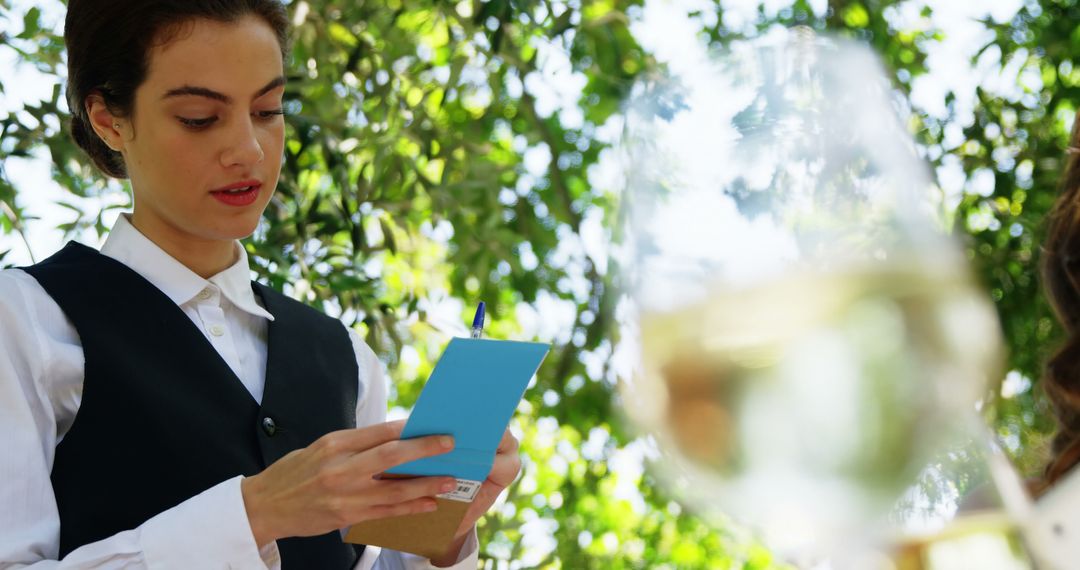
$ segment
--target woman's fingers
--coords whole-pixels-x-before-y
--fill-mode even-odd
[[[371,490],[372,496],[368,503],[372,505],[390,505],[409,502],[419,498],[428,497],[430,498],[440,494],[452,491],[456,485],[455,479],[451,477],[419,477],[410,479],[386,479],[378,480]]]
[[[478,492],[456,532],[455,536],[460,537],[469,531],[483,514],[489,510],[503,490],[515,480],[521,469],[521,460],[518,452],[519,444],[517,440],[508,429],[504,434],[498,446],[492,469]]]
[[[519,443],[516,437],[507,428],[504,433],[497,448],[497,454],[502,453],[516,453],[519,448]]]
[[[405,440],[398,440],[404,421],[396,421],[360,429],[343,430],[324,435],[311,446],[328,463],[330,480],[351,475],[374,475],[401,464],[418,459],[449,452],[454,446],[453,438],[445,435],[435,435]]]
[[[521,459],[517,454],[511,455],[497,455],[491,471],[488,477],[488,482],[493,483],[501,488],[509,486],[516,478],[521,468]]]
[[[361,470],[374,469],[369,473],[380,473],[396,466],[418,459],[446,453],[452,450],[454,446],[454,441],[452,437],[444,435],[434,435],[406,440],[392,440],[359,453],[349,459],[349,463]]]
[[[409,440],[395,440],[384,443],[374,448],[344,456],[323,466],[319,472],[318,483],[327,493],[353,493],[360,492],[376,483],[375,477],[394,467],[413,460],[448,452],[453,446],[453,440],[447,436],[428,436]],[[386,481],[396,481],[394,478]]]
[[[426,477],[407,480],[378,480],[375,476],[395,466],[417,459],[448,452],[454,447],[450,436],[430,436],[403,441],[399,439],[404,422],[392,422],[358,429],[338,431],[325,435],[306,448],[289,453],[260,473],[243,479],[241,489],[250,523],[258,545],[287,536],[310,536],[362,520],[368,520],[395,513],[420,512],[426,504],[433,504],[433,497],[453,488],[453,479],[446,477]]]
[[[510,485],[518,475],[521,467],[521,461],[518,453],[519,443],[509,430],[506,430],[499,444],[492,469],[488,477],[488,481],[497,485],[500,489]]]
[[[397,504],[383,505],[378,505],[367,508],[364,512],[364,518],[355,520],[358,522],[364,520],[379,519],[434,511],[437,507],[436,499],[429,497],[425,497]]]
[[[368,426],[363,428],[341,430],[329,433],[321,437],[311,445],[327,456],[357,453],[398,439],[404,426],[404,420],[401,420]]]
[[[250,522],[258,544],[286,536],[307,536],[361,521],[430,511],[436,507],[434,496],[454,490],[455,480],[450,477],[420,477],[408,479],[377,479],[377,475],[404,463],[449,452],[454,446],[453,438],[444,434],[404,440],[399,439],[405,422],[391,422],[358,429],[337,431],[324,436],[307,448],[290,453],[259,474],[242,481],[242,491]],[[503,489],[514,481],[521,468],[517,439],[507,430],[499,443],[491,472],[468,510],[462,526],[465,533],[492,504]]]
[[[359,493],[346,495],[347,499],[335,501],[336,518],[343,526],[365,520],[431,511],[436,504],[435,496],[452,490],[455,486],[455,479],[447,477],[420,477],[422,478],[379,480],[373,481]]]

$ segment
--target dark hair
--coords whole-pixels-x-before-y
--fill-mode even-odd
[[[1058,423],[1058,429],[1052,441],[1052,456],[1044,475],[1045,485],[1052,485],[1080,461],[1080,112],[1073,123],[1066,166],[1061,182],[1060,194],[1048,217],[1048,229],[1040,263],[1044,288],[1067,337],[1064,344],[1047,363],[1043,383]]]
[[[208,19],[228,23],[234,22],[246,15],[256,15],[266,21],[278,36],[284,62],[288,54],[289,19],[284,5],[278,0],[69,0],[64,32],[68,61],[67,101],[71,112],[71,132],[76,143],[85,151],[100,170],[111,177],[126,178],[127,171],[121,154],[109,148],[93,130],[85,108],[85,99],[94,92],[100,93],[110,111],[116,116],[128,118],[132,114],[136,89],[145,79],[148,69],[148,55],[152,47],[168,43],[183,31],[184,26],[198,19]]]

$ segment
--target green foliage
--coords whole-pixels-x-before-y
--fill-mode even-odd
[[[449,333],[430,311],[434,300],[460,299],[462,323],[477,300],[488,302],[494,337],[518,338],[527,331],[528,314],[550,321],[562,309],[569,315],[565,328],[549,339],[556,345],[527,393],[516,422],[527,458],[523,477],[502,506],[481,524],[482,559],[522,561],[542,568],[773,568],[780,565],[762,546],[734,529],[715,529],[684,513],[641,475],[610,470],[611,458],[634,450],[634,440],[614,414],[612,357],[615,271],[605,259],[585,253],[581,237],[591,226],[609,227],[614,216],[615,188],[594,187],[589,174],[610,142],[601,133],[637,76],[658,65],[636,42],[629,25],[641,14],[640,1],[584,0],[572,3],[518,0],[340,2],[308,0],[289,3],[296,29],[286,97],[288,140],[278,191],[255,238],[245,243],[259,278],[356,326],[388,364],[396,386],[393,405],[411,406]],[[1008,99],[980,90],[971,116],[959,111],[956,92],[946,96],[944,117],[913,108],[911,129],[934,167],[958,160],[967,177],[992,175],[993,189],[988,195],[966,192],[955,210],[955,224],[997,305],[1010,351],[1008,367],[1037,384],[1040,366],[1060,335],[1035,279],[1041,223],[1052,201],[1080,84],[1071,56],[1080,46],[1074,25],[1080,12],[1071,0],[1029,1],[1010,22],[983,22],[994,36],[981,53],[1001,54],[996,67],[1014,75],[1022,94]],[[0,35],[0,51],[8,51],[57,82],[49,97],[0,118],[0,235],[24,235],[28,221],[19,196],[32,190],[11,185],[6,161],[39,155],[51,159],[53,179],[76,198],[100,198],[126,204],[127,187],[99,177],[70,140],[62,87],[63,41],[38,8],[14,15],[8,1],[0,0],[0,14],[10,35]],[[797,0],[775,13],[760,9],[756,20],[737,29],[726,24],[724,2],[690,15],[701,21],[701,40],[718,45],[780,25],[829,29],[867,41],[879,52],[903,94],[926,72],[927,55],[943,37],[930,26],[897,27],[899,2],[892,0],[829,0],[827,13],[816,14],[807,0]],[[1034,474],[1044,460],[1044,440],[1052,428],[1044,401],[1031,386],[997,402],[996,426],[1025,473]],[[565,58],[582,87],[566,110],[544,108],[530,84],[544,81],[548,57]],[[88,213],[72,200],[72,219],[59,228],[70,236],[88,228],[104,233],[101,212]],[[525,529],[553,540],[548,546],[531,546]],[[529,170],[528,155],[551,158],[539,172]],[[14,87],[3,69],[0,95]],[[962,129],[959,145],[947,132]]]

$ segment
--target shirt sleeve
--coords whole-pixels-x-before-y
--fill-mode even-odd
[[[50,476],[56,445],[72,422],[81,397],[84,356],[76,333],[59,308],[32,277],[19,270],[0,271],[0,445],[0,539],[0,568],[66,569],[117,568],[129,569],[250,568],[278,568],[277,548],[258,550],[250,530],[240,490],[240,477],[227,480],[150,519],[138,527],[80,547],[58,561],[60,522]]]
[[[385,422],[388,397],[388,381],[381,364],[372,350],[354,330],[348,328],[359,370],[359,385],[356,415],[356,425],[360,427]],[[354,570],[425,570],[439,568],[431,564],[430,560],[416,555],[375,547],[369,545],[356,565]],[[461,551],[457,563],[450,567],[454,570],[475,570],[478,566],[478,543],[475,527],[470,533]]]

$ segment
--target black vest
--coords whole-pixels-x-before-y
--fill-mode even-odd
[[[85,355],[85,375],[81,405],[72,426],[56,449],[51,479],[60,515],[60,557],[83,545],[131,528],[236,474],[254,475],[290,451],[307,446],[324,433],[355,426],[358,369],[347,333],[339,322],[255,282],[253,287],[275,319],[269,325],[265,391],[261,407],[190,319],[166,295],[125,265],[73,241],[57,254],[24,270],[34,277],[57,303],[78,331]],[[278,540],[283,569],[350,569],[364,548],[344,544],[336,531],[317,537]]]

